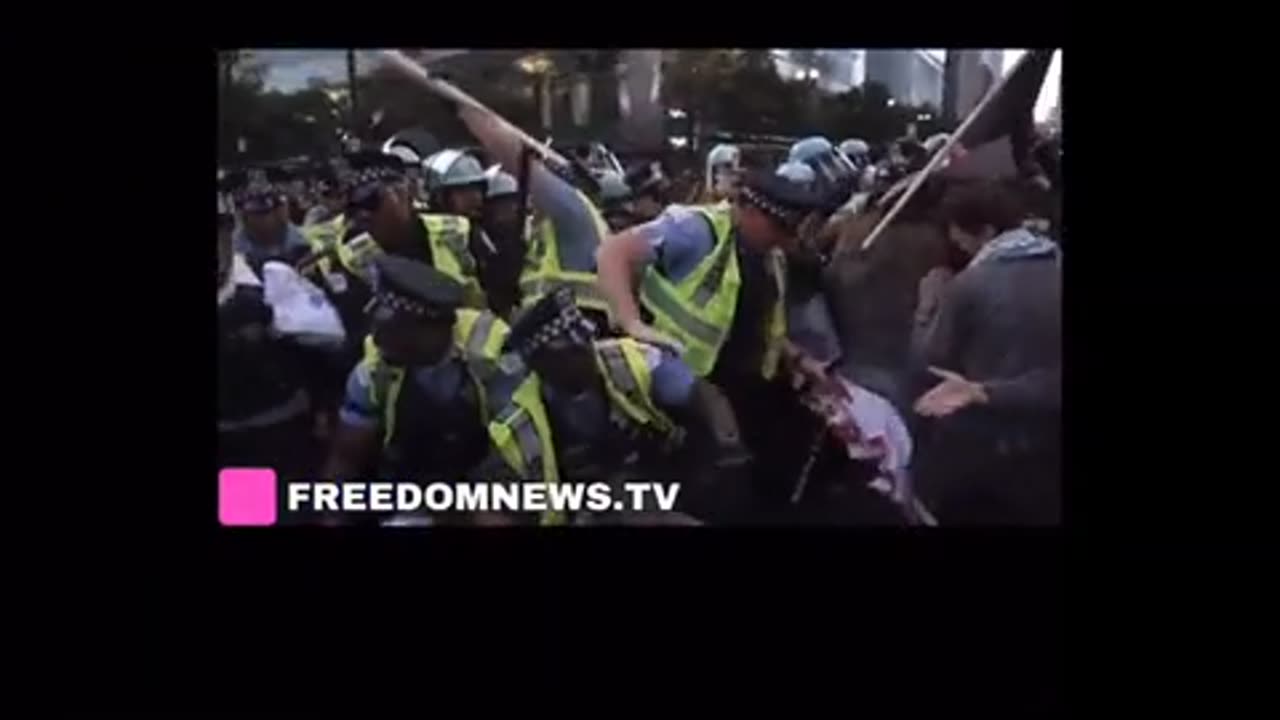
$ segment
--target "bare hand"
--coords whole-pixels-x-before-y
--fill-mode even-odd
[[[944,417],[972,404],[986,403],[988,399],[985,391],[980,383],[973,382],[954,372],[930,366],[929,371],[944,380],[924,394],[915,404],[914,409],[919,414],[928,417]]]
[[[678,356],[683,354],[684,348],[679,341],[640,321],[636,321],[623,328],[624,332],[631,337],[642,342],[668,349]]]

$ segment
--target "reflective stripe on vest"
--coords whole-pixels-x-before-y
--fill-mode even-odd
[[[339,214],[331,219],[303,227],[302,232],[313,252],[321,252],[340,243],[346,230],[344,214]]]
[[[654,316],[654,327],[676,338],[684,347],[683,358],[698,376],[705,376],[710,373],[730,330],[741,283],[735,245],[731,235],[731,220],[728,206],[689,207],[706,218],[713,229],[715,244],[712,250],[687,278],[675,284],[663,277],[654,265],[647,268],[640,289],[640,301]]]
[[[366,282],[371,282],[371,265],[375,257],[381,253],[381,249],[371,235],[367,233],[362,233],[353,238],[336,246],[337,254],[340,264],[353,275],[360,278]]]
[[[664,278],[652,264],[646,271],[640,290],[640,300],[654,316],[654,328],[674,336],[684,347],[683,359],[698,376],[705,376],[711,372],[732,326],[741,280],[735,245],[732,239],[730,207],[726,204],[689,208],[706,218],[714,230],[715,244],[711,252],[688,277],[676,284]],[[785,333],[785,287],[780,250],[771,253],[769,268],[778,289],[778,295],[766,321],[766,345],[761,370],[765,379],[771,379],[775,373]]]
[[[469,240],[471,229],[470,220],[462,216],[435,214],[418,215],[426,228],[432,252],[433,262],[437,269],[445,273],[464,286],[464,303],[470,307],[483,308],[487,306],[487,300],[477,277],[477,263],[469,248]]]
[[[521,300],[519,305],[523,308],[534,304],[544,296],[560,286],[570,286],[575,293],[576,303],[579,307],[593,309],[608,314],[610,310],[608,302],[600,292],[595,274],[561,271],[550,277],[530,274],[526,274],[520,281]]]
[[[545,217],[535,222],[533,232],[529,240],[524,267],[520,276],[521,307],[526,307],[535,303],[552,290],[562,285],[573,287],[579,307],[595,310],[610,315],[611,311],[608,301],[599,293],[595,271],[565,269],[554,224],[550,219]],[[575,191],[581,201],[588,210],[596,227],[598,236],[602,239],[608,234],[608,226],[599,211],[581,191]]]
[[[597,361],[612,401],[624,411],[626,415],[639,424],[650,426],[664,435],[674,431],[675,425],[652,401],[651,391],[652,379],[642,344],[630,337],[600,341],[595,344]]]
[[[490,373],[491,363],[496,363],[510,328],[490,312],[464,308],[459,310],[453,333],[453,346],[465,364],[468,376],[476,390],[482,423],[488,423],[488,401],[485,381]],[[369,367],[371,381],[370,398],[374,405],[382,408],[384,425],[383,444],[389,444],[394,435],[396,408],[405,376],[405,369],[385,364],[371,334],[364,338],[363,362]]]
[[[550,425],[540,393],[540,383],[536,375],[530,375],[521,384],[512,397],[512,403],[488,427],[494,445],[508,465],[524,480],[542,480],[549,488],[558,484],[558,471]],[[540,516],[540,525],[563,525],[568,521],[564,513],[549,509]]]

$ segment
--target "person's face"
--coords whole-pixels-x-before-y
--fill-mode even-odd
[[[444,200],[450,213],[477,220],[481,218],[484,204],[484,194],[481,188],[473,186],[468,186],[446,190]]]
[[[273,245],[279,243],[283,237],[284,231],[288,222],[288,208],[284,204],[271,210],[264,212],[246,212],[243,217],[244,225],[247,234],[250,241],[258,245]]]
[[[953,223],[948,224],[948,234],[950,241],[971,256],[977,253],[985,243],[994,237],[994,229],[988,226],[981,229],[978,234],[974,234]]]
[[[362,211],[362,219],[376,240],[396,237],[400,231],[409,221],[411,210],[409,202],[407,186],[401,183],[390,183],[380,189],[375,209]]]
[[[795,243],[795,234],[787,231],[771,217],[757,208],[742,204],[736,204],[733,211],[735,224],[743,241],[749,249],[761,253],[778,247],[788,251]]]
[[[536,351],[529,364],[543,381],[570,396],[577,396],[593,387],[598,376],[592,348],[563,342],[554,342]]]
[[[736,186],[738,173],[736,166],[726,163],[724,164],[719,164],[713,167],[713,181],[714,179],[713,191],[718,195],[722,197],[727,197],[731,195]]]
[[[425,320],[400,316],[395,317],[375,325],[373,332],[374,341],[383,356],[389,364],[402,367],[435,365],[445,359],[452,344],[453,318]]]

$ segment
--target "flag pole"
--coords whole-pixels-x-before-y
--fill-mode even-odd
[[[862,251],[867,251],[887,226],[896,216],[924,182],[937,168],[980,114],[992,101],[1018,69],[1033,53],[1027,50],[1019,59],[1012,69],[1000,78],[968,115],[960,126],[934,154],[891,208],[881,219],[872,231],[863,241],[861,247]]]

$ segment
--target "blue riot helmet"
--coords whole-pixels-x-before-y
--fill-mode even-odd
[[[859,185],[860,175],[855,165],[826,138],[815,136],[796,142],[791,148],[789,154],[789,162],[801,162],[811,167],[815,175],[814,189],[822,199],[822,206],[830,211],[834,211],[847,201]]]
[[[788,161],[778,167],[776,174],[801,185],[810,186],[816,181],[816,175],[811,167],[804,162],[796,161]]]
[[[865,141],[855,138],[851,138],[841,142],[837,149],[845,155],[858,170],[862,171],[871,164],[870,151],[870,147]]]
[[[819,136],[814,136],[795,142],[789,150],[788,161],[795,161],[808,162],[812,157],[831,152],[834,148],[832,144],[827,138]]]

